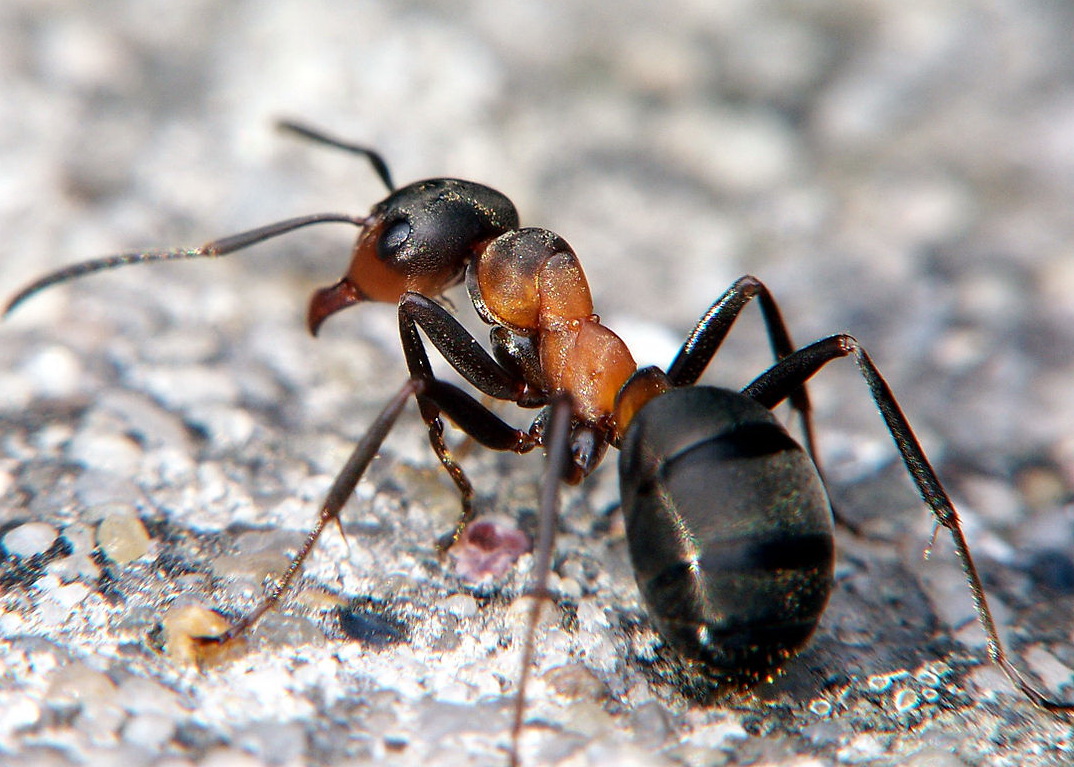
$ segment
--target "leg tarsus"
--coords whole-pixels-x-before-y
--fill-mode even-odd
[[[437,550],[442,554],[457,542],[465,528],[474,517],[473,500],[475,493],[473,486],[462,467],[454,457],[444,438],[443,420],[437,415],[434,419],[426,422],[430,444],[440,463],[459,491],[461,510],[453,531],[438,538],[436,544]]]

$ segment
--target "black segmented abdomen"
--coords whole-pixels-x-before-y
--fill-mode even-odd
[[[628,543],[639,587],[658,630],[685,658],[701,662],[709,675],[736,683],[753,683],[767,678],[805,645],[815,628],[831,591],[834,552],[831,507],[813,462],[766,408],[737,392],[710,387],[688,387],[667,392],[651,401],[635,416],[620,448],[620,486]]]

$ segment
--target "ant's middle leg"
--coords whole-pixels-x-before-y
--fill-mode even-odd
[[[995,625],[982,583],[972,557],[956,510],[887,383],[863,347],[851,335],[839,334],[816,342],[784,358],[742,390],[743,394],[771,409],[799,389],[821,368],[834,359],[853,356],[920,495],[933,514],[937,525],[946,528],[950,533],[968,585],[980,624],[986,635],[989,656],[1003,671],[1010,681],[1037,705],[1047,710],[1062,712],[1074,712],[1074,704],[1052,699],[1032,685],[1010,662]]]
[[[322,505],[317,523],[307,536],[303,544],[293,557],[289,566],[270,592],[257,607],[245,615],[221,635],[194,638],[202,644],[223,644],[237,638],[249,629],[267,612],[277,605],[291,584],[325,528],[333,521],[338,523],[340,513],[384,441],[396,422],[406,403],[412,395],[419,393],[426,385],[421,381],[409,380],[385,407],[368,429],[335,479]]]
[[[443,435],[441,413],[446,416],[465,434],[479,444],[492,450],[525,454],[543,442],[539,418],[528,431],[518,429],[506,423],[487,407],[458,387],[436,378],[423,381],[423,393],[418,395],[419,406],[426,402],[437,415],[429,429],[431,444],[437,449],[436,439],[443,445]],[[468,479],[454,460],[449,450],[444,446],[445,454],[438,453],[442,464],[451,472],[453,465],[458,470],[470,494],[463,496],[463,510],[453,531],[437,540],[437,547],[442,551],[446,551],[457,541],[473,517],[472,499],[473,491]],[[446,463],[445,458],[452,463]]]
[[[667,371],[668,380],[676,387],[693,385],[708,366],[741,311],[752,298],[758,299],[773,353],[778,361],[793,353],[796,349],[778,306],[768,289],[761,281],[749,274],[738,279],[700,318]],[[805,446],[815,464],[819,466],[816,452],[811,407],[806,388],[804,384],[789,395],[792,407],[798,412],[801,419]]]
[[[496,438],[486,434],[489,410],[459,390],[435,379],[423,341],[418,332],[419,325],[448,363],[476,388],[494,399],[517,402],[529,394],[527,385],[496,362],[450,313],[422,294],[407,292],[399,303],[399,329],[404,353],[411,376],[426,383],[426,391],[417,395],[420,412],[427,428],[430,444],[442,465],[458,489],[462,508],[459,518],[452,532],[440,540],[439,547],[445,550],[455,543],[473,517],[474,487],[446,443],[441,412],[447,410],[433,393],[438,391],[440,400],[453,404],[456,413],[447,412],[456,425],[480,443],[495,449],[525,452],[536,442],[516,439],[513,445],[499,447]]]
[[[672,385],[677,387],[693,385],[707,367],[741,311],[752,298],[758,299],[772,350],[777,361],[784,359],[796,350],[776,302],[765,285],[753,276],[747,275],[738,279],[701,317],[668,370],[667,376]],[[792,408],[799,414],[805,448],[823,480],[825,473],[819,457],[812,418],[812,409],[805,383],[788,394]],[[843,513],[839,507],[833,505],[832,509],[836,522],[857,536],[861,533],[859,525]]]

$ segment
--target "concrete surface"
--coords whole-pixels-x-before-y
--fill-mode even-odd
[[[560,232],[582,255],[602,318],[626,338],[642,362],[666,364],[700,313],[737,275],[755,273],[775,292],[799,343],[848,329],[865,343],[889,379],[957,502],[991,599],[1018,664],[1059,696],[1071,690],[1074,521],[1074,212],[1074,11],[1065,2],[921,0],[786,2],[193,2],[8,0],[0,6],[0,282],[6,294],[46,270],[93,255],[165,245],[189,245],[293,215],[321,211],[363,212],[384,193],[362,161],[276,134],[272,119],[290,115],[382,149],[399,181],[446,174],[485,182],[514,198],[525,222]],[[0,572],[0,763],[16,765],[504,764],[531,557],[503,576],[472,586],[432,546],[457,509],[411,409],[346,512],[347,544],[331,529],[283,609],[265,620],[233,659],[200,671],[162,652],[165,618],[184,605],[214,606],[233,618],[249,607],[311,523],[320,499],[353,442],[405,376],[391,307],[364,306],[332,319],[315,341],[302,329],[307,294],[342,274],[353,232],[325,225],[221,261],[124,269],[39,295],[0,326],[0,532],[6,552]],[[813,386],[821,446],[836,504],[865,534],[838,533],[838,586],[814,643],[777,683],[732,701],[707,701],[661,648],[638,601],[617,516],[614,462],[565,498],[556,554],[557,609],[539,629],[525,764],[1022,765],[1070,763],[1074,737],[1070,723],[1033,708],[985,658],[970,599],[944,535],[923,564],[931,527],[852,364],[826,369]],[[540,459],[473,452],[466,459],[483,511],[532,526]],[[743,386],[770,361],[757,313],[748,311],[712,367],[708,380]],[[367,622],[346,634],[333,606],[342,602]]]

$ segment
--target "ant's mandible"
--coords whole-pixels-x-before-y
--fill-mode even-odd
[[[451,545],[473,517],[473,487],[444,441],[443,415],[481,446],[521,454],[543,446],[548,456],[534,566],[534,598],[516,704],[511,761],[516,764],[524,714],[524,696],[540,603],[549,597],[547,587],[560,481],[577,484],[597,467],[609,445],[619,448],[621,502],[636,579],[653,621],[665,641],[695,668],[718,682],[747,687],[769,679],[804,647],[816,627],[833,587],[833,512],[816,466],[806,382],[831,360],[853,356],[918,491],[940,525],[949,530],[987,640],[988,655],[1034,704],[1051,711],[1074,712],[1074,704],[1056,701],[1037,689],[1012,665],[1001,642],[956,511],[883,377],[857,339],[841,333],[796,350],[771,293],[754,276],[741,277],[705,312],[667,370],[638,367],[622,340],[599,321],[579,259],[564,239],[548,230],[522,227],[510,199],[489,187],[455,178],[428,179],[397,189],[380,154],[287,121],[283,129],[366,157],[391,193],[365,217],[324,213],[290,219],[214,241],[197,248],[120,254],[75,264],[34,281],[10,300],[5,315],[35,292],[70,279],[132,263],[221,256],[306,226],[329,222],[349,223],[361,229],[345,277],[313,294],[307,319],[313,334],[331,314],[362,301],[397,303],[401,340],[410,378],[375,420],[332,485],[315,526],[268,597],[222,635],[201,639],[216,644],[237,638],[281,599],[322,532],[339,514],[409,398],[415,396],[434,451],[461,494],[462,510],[457,526],[441,545]],[[696,385],[743,306],[757,298],[777,363],[740,391]],[[434,376],[419,328],[455,370],[484,396],[542,410],[526,431],[512,427],[459,387]],[[490,355],[435,298],[463,280],[478,315],[492,327]],[[770,411],[787,399],[802,417],[805,449],[795,442]]]

